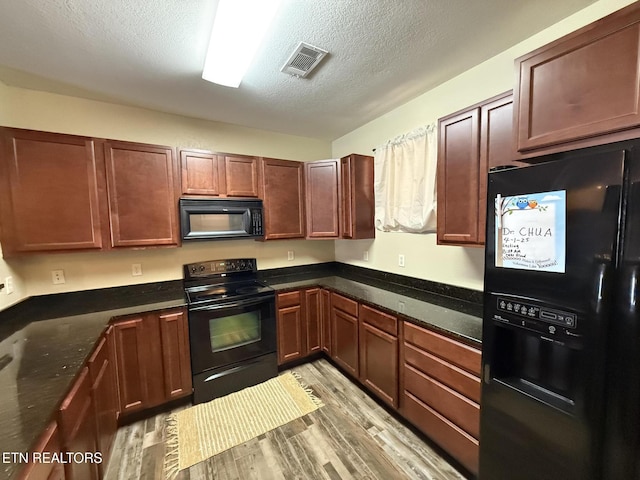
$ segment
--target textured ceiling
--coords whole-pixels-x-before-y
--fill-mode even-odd
[[[201,73],[216,0],[7,0],[0,2],[0,80],[6,84],[123,103],[200,118],[292,134],[332,140],[360,126],[592,3],[596,0],[285,0],[254,62],[238,90],[202,81]],[[278,71],[301,40],[331,52],[307,79],[294,78]]]

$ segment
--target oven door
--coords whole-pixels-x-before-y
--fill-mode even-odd
[[[257,357],[276,351],[275,294],[270,294],[243,300],[227,302],[189,308],[189,328],[192,368],[194,374],[221,367]]]

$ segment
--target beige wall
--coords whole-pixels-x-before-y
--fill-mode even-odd
[[[177,116],[149,110],[6,86],[0,82],[0,125],[39,130],[169,145],[298,160],[310,160],[328,158],[332,149],[329,142]],[[17,290],[10,296],[0,290],[0,310],[28,296],[182,278],[181,266],[185,263],[218,258],[243,257],[256,257],[260,269],[333,261],[334,253],[334,241],[279,241],[262,243],[249,240],[219,242],[206,242],[174,249],[154,249],[87,253],[39,255],[0,261],[0,279],[12,274]],[[65,285],[52,285],[50,271],[54,269],[64,269],[66,278]],[[142,263],[142,277],[131,277],[131,263]],[[287,261],[288,250],[294,250],[295,261]]]
[[[338,157],[353,152],[366,153],[384,142],[418,127],[433,122],[443,116],[513,88],[515,79],[514,62],[516,58],[633,2],[629,0],[601,0],[521,43],[435,88],[406,104],[334,141],[333,146],[333,156]],[[483,286],[483,261],[484,249],[443,246],[436,246],[435,234],[413,234],[376,232],[376,241],[336,241],[336,260],[362,266],[480,290]],[[404,268],[398,266],[398,254],[405,254],[406,260]],[[369,250],[369,261],[365,262],[362,257],[365,250]]]

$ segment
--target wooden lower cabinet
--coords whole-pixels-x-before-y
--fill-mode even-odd
[[[21,480],[64,480],[64,467],[63,463],[29,462],[17,477]],[[54,420],[46,429],[31,452],[38,454],[59,454],[61,451],[61,444],[60,435],[57,423]]]
[[[332,292],[331,297],[332,312],[331,317],[332,341],[332,359],[349,373],[355,377],[359,377],[358,319],[358,303],[352,300]]]
[[[404,322],[404,340],[401,351],[402,368],[401,403],[400,413],[437,443],[476,476],[478,471],[479,440],[479,411],[481,354],[480,350],[408,322]]]
[[[115,348],[120,406],[120,413],[125,414],[157,406],[173,399],[190,395],[192,391],[187,316],[184,308],[121,317],[113,323],[115,338]]]
[[[114,328],[119,400],[119,411],[121,415],[144,408],[148,403],[147,379],[148,375],[147,356],[145,350],[146,343],[143,329],[145,317],[141,316],[132,316],[117,321],[113,326]]]
[[[331,292],[325,289],[321,289],[321,350],[328,355],[331,356],[331,345],[332,341],[331,330]]]
[[[276,298],[277,320],[277,338],[278,364],[281,364],[304,357],[304,338],[302,308],[302,291],[296,291],[288,292],[278,294]]]
[[[96,452],[98,448],[96,437],[96,429],[95,412],[91,392],[91,380],[88,367],[84,367],[79,375],[70,391],[60,407],[58,413],[58,422],[63,453],[86,452]],[[64,465],[66,480],[95,480],[99,478],[98,463],[90,462],[69,462]]]
[[[276,298],[278,353],[278,361],[279,365],[320,352],[322,345],[322,331],[323,323],[322,296],[320,288],[313,288],[293,291],[278,294]]]
[[[306,354],[310,355],[321,351],[322,321],[321,288],[312,288],[304,291],[304,315],[306,322]]]
[[[102,461],[99,465],[100,475],[104,476],[109,457],[110,450],[117,430],[118,406],[118,397],[115,365],[113,351],[113,327],[110,326],[105,334],[99,341],[98,345],[88,360],[88,366],[91,383],[91,393],[96,423],[96,442],[98,450],[102,453]]]
[[[399,407],[398,396],[398,355],[397,318],[374,309],[365,305],[361,305],[359,313],[359,351],[360,381],[386,403],[395,408]]]
[[[164,399],[169,400],[190,395],[192,391],[192,378],[190,364],[190,352],[188,330],[188,323],[185,310],[181,309],[158,314],[164,382]]]

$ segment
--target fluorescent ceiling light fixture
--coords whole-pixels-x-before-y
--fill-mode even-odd
[[[282,0],[219,0],[218,6],[210,39],[202,75],[202,79],[218,84],[237,88],[248,68]]]

